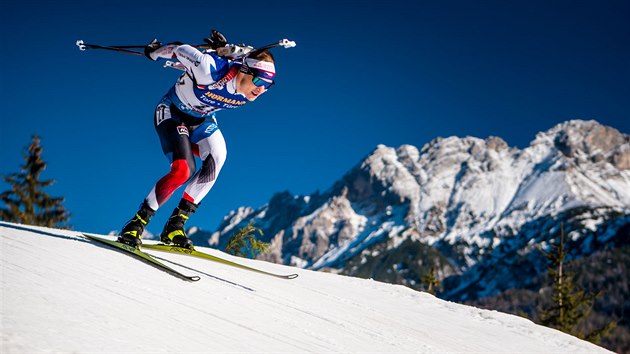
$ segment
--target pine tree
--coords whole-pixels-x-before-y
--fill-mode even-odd
[[[560,243],[553,246],[551,252],[547,253],[541,250],[550,262],[549,275],[552,281],[552,304],[548,307],[541,310],[540,313],[541,324],[560,330],[564,332],[595,343],[598,343],[601,338],[609,334],[616,325],[615,321],[608,323],[605,327],[593,331],[589,333],[582,333],[577,331],[576,327],[587,318],[599,293],[588,293],[584,290],[578,288],[574,281],[574,274],[567,268],[571,265],[567,260],[568,253],[565,248],[564,237],[564,227],[561,223]]]
[[[32,142],[24,156],[25,164],[21,166],[21,171],[3,176],[4,181],[11,186],[10,190],[0,193],[0,199],[6,205],[0,209],[0,218],[5,221],[26,224],[50,227],[66,227],[71,215],[62,205],[64,198],[51,196],[42,190],[53,184],[55,180],[40,180],[40,176],[47,166],[41,156],[43,149],[40,145],[40,140],[39,136],[32,136]]]
[[[263,233],[259,228],[255,227],[250,222],[250,224],[239,230],[229,241],[225,249],[226,252],[236,256],[243,257],[253,258],[258,254],[267,252],[269,245],[270,244],[256,239],[253,233],[258,232],[262,237]]]
[[[429,272],[425,274],[422,278],[423,283],[425,287],[429,293],[435,295],[436,289],[439,287],[440,283],[436,276],[435,270],[435,266],[432,266]]]

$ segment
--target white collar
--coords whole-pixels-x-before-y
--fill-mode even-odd
[[[238,77],[238,75],[236,75],[233,79],[227,82],[226,87],[227,91],[231,94],[238,94],[242,96],[246,97],[245,95],[239,92],[237,92],[236,87],[236,81]]]

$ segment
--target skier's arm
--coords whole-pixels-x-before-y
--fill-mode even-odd
[[[176,58],[185,68],[188,73],[196,80],[198,84],[205,85],[211,84],[217,80],[217,64],[211,55],[205,55],[196,48],[186,44],[178,43],[172,43],[163,46],[155,39],[145,47],[145,55],[152,60]]]
[[[160,58],[170,59],[171,58],[175,58],[174,52],[175,50],[179,45],[175,44],[168,44],[163,46],[162,46],[157,49],[149,54],[150,58],[153,60],[157,60]]]
[[[211,55],[205,55],[196,48],[189,45],[179,45],[174,50],[174,56],[185,66],[187,71],[192,74],[198,84],[205,85],[211,84],[217,80],[217,64]]]
[[[153,39],[150,43],[145,46],[144,51],[145,56],[154,61],[158,60],[160,58],[164,58],[166,59],[171,58],[175,58],[174,54],[174,50],[183,43],[171,43],[163,46],[157,39]]]

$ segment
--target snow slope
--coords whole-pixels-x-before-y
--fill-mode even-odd
[[[167,260],[184,273],[202,276],[197,283],[186,282],[109,248],[82,239],[77,232],[3,223],[0,225],[1,289],[0,328],[2,353],[46,352],[240,352],[244,353],[273,352],[416,352],[420,353],[457,352],[547,353],[551,352],[602,353],[606,350],[557,331],[537,325],[523,318],[451,303],[404,287],[240,258],[236,261],[280,273],[299,273],[295,280],[282,280],[207,261],[176,255],[157,253],[157,257]],[[217,250],[203,249],[209,253],[220,254]]]

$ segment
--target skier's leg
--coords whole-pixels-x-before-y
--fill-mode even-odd
[[[195,173],[186,187],[183,198],[193,203],[198,205],[211,189],[214,185],[227,157],[227,152],[225,140],[220,130],[215,125],[213,129],[204,129],[202,134],[200,134],[201,127],[196,129],[191,139],[199,151],[199,156],[202,161],[202,167]]]
[[[225,141],[215,122],[208,122],[196,128],[190,137],[199,156],[203,160],[202,167],[194,175],[186,188],[184,195],[176,209],[174,210],[161,235],[161,240],[166,243],[172,242],[183,247],[191,247],[192,243],[187,237],[183,226],[191,214],[195,212],[200,202],[213,186],[226,158],[226,146]]]
[[[163,151],[171,163],[169,172],[159,180],[145,199],[147,204],[155,211],[168,200],[176,189],[186,183],[195,171],[196,167],[191,145],[189,129],[180,123],[178,119],[168,119],[156,120],[157,123],[156,128],[162,147]],[[156,116],[162,114],[170,116],[172,110],[168,107],[159,107],[156,111]]]
[[[175,112],[171,112],[171,108],[168,102],[158,105],[154,116],[155,125],[163,151],[171,163],[169,172],[158,181],[141,205],[139,210],[133,218],[126,223],[120,234],[119,241],[138,247],[141,243],[140,239],[145,228],[157,209],[166,202],[175,190],[186,182],[195,170],[195,163],[190,141],[188,129],[180,123],[181,121]]]

